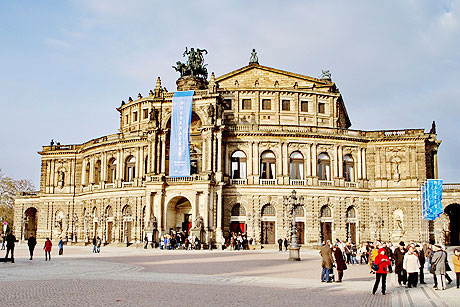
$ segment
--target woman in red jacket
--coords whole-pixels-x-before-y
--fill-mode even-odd
[[[374,262],[375,265],[378,265],[378,269],[376,272],[376,278],[372,293],[374,295],[377,290],[380,282],[380,279],[382,279],[382,294],[385,295],[386,287],[387,268],[391,263],[387,255],[385,255],[385,250],[384,248],[380,248]]]
[[[43,250],[44,248],[45,254],[45,260],[46,262],[49,258],[49,262],[51,259],[51,255],[52,243],[49,238],[46,238],[45,244]]]

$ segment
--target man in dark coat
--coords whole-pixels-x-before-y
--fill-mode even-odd
[[[324,282],[331,282],[329,276],[334,261],[332,257],[332,251],[330,246],[331,242],[327,239],[325,246],[324,244],[322,248],[321,247],[320,254],[322,258],[322,270],[321,281]]]
[[[8,255],[10,252],[11,250],[11,262],[14,263],[14,250],[16,239],[12,231],[7,235],[6,240],[7,245],[6,246],[7,250],[6,254],[5,259],[8,259]]]
[[[32,233],[31,233],[28,239],[28,245],[30,257],[29,261],[30,260],[34,259],[33,258],[34,249],[36,245],[36,239],[33,235]]]
[[[289,243],[286,237],[284,240],[285,251],[287,251]]]
[[[405,286],[407,282],[407,273],[403,268],[403,264],[404,256],[406,253],[405,246],[404,242],[400,242],[399,247],[395,249],[394,255],[395,267],[395,272],[398,276],[398,282],[400,286],[403,283]]]
[[[424,281],[424,266],[426,261],[425,254],[420,245],[416,245],[416,248],[420,265],[419,275],[420,283],[421,284],[426,284]]]
[[[280,238],[278,239],[279,251],[282,251],[283,243],[283,239]]]
[[[380,247],[385,249],[385,254],[390,260],[390,265],[387,266],[388,272],[391,273],[393,272],[391,264],[391,262],[393,259],[393,253],[390,247],[388,247],[386,243],[383,243],[382,247]]]
[[[338,274],[338,278],[337,282],[342,282],[343,275],[343,271],[347,269],[347,265],[344,258],[343,254],[339,246],[336,244],[333,250],[335,259],[337,272]]]

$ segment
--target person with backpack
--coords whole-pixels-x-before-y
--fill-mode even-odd
[[[380,248],[373,264],[379,268],[376,271],[376,278],[373,289],[372,293],[374,296],[379,286],[380,280],[382,281],[382,294],[385,295],[386,293],[386,287],[387,267],[392,264],[389,258],[385,253],[385,249],[384,248]]]

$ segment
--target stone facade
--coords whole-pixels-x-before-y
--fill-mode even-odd
[[[40,192],[18,196],[15,207],[15,229],[25,237],[32,231],[39,239],[64,237],[75,242],[88,242],[96,234],[106,243],[138,242],[147,234],[157,242],[160,235],[173,230],[189,230],[207,242],[211,237],[218,242],[232,231],[244,231],[258,243],[272,243],[289,235],[292,207],[288,199],[294,189],[297,193],[296,219],[301,244],[314,244],[328,238],[356,241],[373,240],[426,240],[429,226],[421,220],[420,186],[428,178],[437,178],[437,151],[440,143],[435,134],[419,129],[376,131],[349,130],[351,124],[341,94],[331,79],[317,79],[252,63],[244,67],[217,78],[212,75],[208,83],[200,82],[194,96],[190,143],[192,170],[191,177],[168,177],[170,119],[173,93],[165,92],[158,77],[156,86],[146,98],[141,95],[117,108],[120,113],[120,132],[89,141],[83,144],[44,146],[39,153],[42,157]],[[183,79],[178,85],[189,90],[192,83]]]

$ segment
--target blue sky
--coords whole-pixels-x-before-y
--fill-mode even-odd
[[[460,1],[399,0],[394,1],[172,1],[75,0],[71,1],[0,1],[0,105],[1,109],[0,166],[9,177],[31,179],[38,187],[40,172],[40,158],[37,152],[53,138],[64,144],[79,143],[108,134],[116,133],[119,125],[119,114],[115,109],[121,101],[140,92],[144,95],[155,86],[156,77],[160,76],[165,87],[174,91],[177,74],[171,67],[181,57],[185,46],[205,48],[210,52],[206,57],[209,70],[221,75],[246,65],[253,47],[258,51],[260,64],[315,77],[319,76],[322,69],[329,69],[344,98],[354,129],[371,130],[383,129],[430,128],[432,120],[436,120],[439,139],[443,140],[439,153],[440,177],[449,182],[460,182],[460,165],[457,154],[460,150],[460,38]]]

